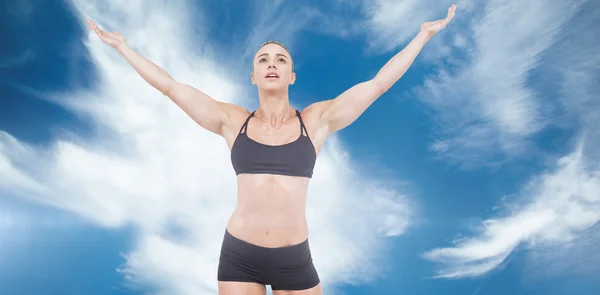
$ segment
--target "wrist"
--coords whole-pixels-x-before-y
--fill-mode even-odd
[[[430,40],[433,37],[434,33],[425,29],[421,29],[417,35],[417,38],[425,41],[426,42]]]
[[[120,43],[120,44],[116,46],[116,50],[121,53],[123,53],[123,51],[129,49],[129,45],[125,42],[124,42]]]

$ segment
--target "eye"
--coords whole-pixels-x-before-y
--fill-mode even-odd
[[[266,62],[266,58],[261,58],[259,61],[259,63]]]
[[[281,58],[277,61],[284,62],[285,63],[286,62],[284,58]]]

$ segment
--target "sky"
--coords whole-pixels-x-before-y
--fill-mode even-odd
[[[448,27],[432,38],[403,77],[351,125],[329,137],[317,161],[306,203],[312,254],[326,294],[591,294],[600,288],[600,136],[600,122],[600,50],[600,38],[593,28],[600,25],[600,3],[590,0],[503,1],[445,0],[224,1],[10,0],[0,4],[0,248],[0,293],[13,295],[52,294],[216,294],[218,255],[227,220],[235,207],[235,176],[224,140],[198,126],[163,95],[144,82],[124,59],[87,29],[86,19],[92,19],[104,30],[122,32],[135,50],[166,70],[178,81],[194,86],[220,101],[235,103],[252,110],[258,107],[257,91],[250,81],[252,55],[265,40],[279,40],[291,51],[298,79],[290,89],[290,101],[298,110],[320,100],[331,99],[356,84],[368,80],[416,35],[422,22],[444,18],[451,3],[457,4],[456,16]]]

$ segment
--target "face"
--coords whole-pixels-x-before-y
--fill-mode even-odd
[[[267,44],[260,49],[256,54],[254,58],[253,65],[254,70],[251,76],[252,84],[256,85],[260,88],[274,90],[286,87],[295,82],[295,73],[293,73],[291,56],[284,48],[276,44]]]

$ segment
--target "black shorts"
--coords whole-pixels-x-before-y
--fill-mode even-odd
[[[296,245],[274,248],[263,247],[238,239],[225,230],[219,261],[218,272],[218,281],[254,282],[264,285],[270,285],[272,290],[302,290],[309,289],[318,285],[320,280],[312,260],[308,239],[301,243]]]

